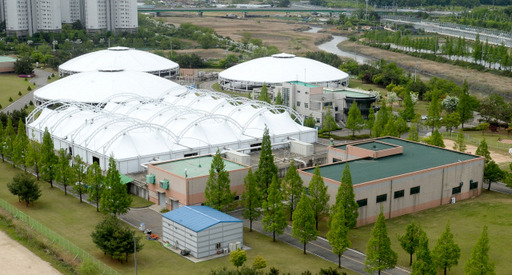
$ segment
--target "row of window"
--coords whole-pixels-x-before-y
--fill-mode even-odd
[[[394,192],[394,199],[397,199],[405,196],[405,190],[403,189]],[[462,181],[459,186],[452,188],[452,195],[456,194],[461,193],[463,184]],[[381,194],[383,195],[378,195],[376,198],[376,203],[385,202],[387,199],[387,194]],[[410,195],[412,195],[420,193],[420,186],[418,186],[410,188]],[[364,199],[358,200],[357,203],[360,207],[366,206],[368,201],[366,198]],[[473,182],[471,179],[470,184],[470,190],[477,189],[478,187],[478,182]]]

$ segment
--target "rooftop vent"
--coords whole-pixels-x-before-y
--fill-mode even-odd
[[[292,58],[296,57],[295,55],[291,54],[283,53],[279,53],[281,54],[275,54],[271,56],[274,58]]]
[[[128,51],[129,49],[128,47],[124,47],[119,46],[115,47],[111,47],[107,49],[110,51]]]

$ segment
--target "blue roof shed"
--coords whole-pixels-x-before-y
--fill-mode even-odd
[[[177,209],[164,214],[162,216],[187,228],[193,231],[198,232],[211,227],[217,224],[222,223],[242,222],[242,221],[224,213],[207,206],[184,206]]]

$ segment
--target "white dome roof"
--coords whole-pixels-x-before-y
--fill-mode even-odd
[[[36,100],[48,101],[53,100],[67,100],[88,103],[100,103],[107,99],[117,95],[124,95],[124,99],[131,94],[143,97],[153,98],[157,98],[163,95],[163,93],[169,91],[173,92],[186,91],[186,88],[172,81],[143,72],[127,71],[111,68],[98,71],[74,74],[44,86],[34,92]],[[121,97],[115,101],[122,100]]]
[[[65,71],[75,73],[80,72],[95,71],[102,68],[111,67],[121,68],[130,71],[152,72],[174,70],[179,68],[178,64],[168,59],[149,52],[123,47],[111,47],[106,50],[102,50],[82,55],[72,59],[64,63],[59,66],[59,71]]]
[[[233,81],[274,84],[275,83],[281,83],[291,81],[301,81],[311,83],[331,82],[349,79],[348,74],[336,68],[318,61],[301,57],[297,57],[292,54],[281,53],[267,57],[259,58],[242,63],[225,70],[219,74],[219,78]]]

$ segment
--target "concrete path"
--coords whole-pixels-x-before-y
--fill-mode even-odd
[[[29,92],[19,99],[15,101],[0,111],[7,113],[11,112],[15,110],[19,110],[23,109],[25,105],[27,105],[32,101],[34,100],[34,94],[33,96],[34,91],[48,83],[48,76],[52,76],[50,75],[53,73],[45,71],[41,69],[34,69],[35,75],[36,76],[29,80],[31,83],[36,84],[36,88]]]
[[[491,184],[491,189],[489,190],[502,193],[512,195],[512,189],[510,188],[505,184],[501,182],[495,182]],[[483,186],[484,190],[488,188],[488,184],[485,184],[484,182]]]
[[[162,214],[154,210],[149,207],[142,208],[131,208],[129,212],[126,214],[119,216],[120,219],[133,226],[138,229],[141,223],[144,223],[146,228],[152,230],[152,233],[157,235],[162,236]]]

